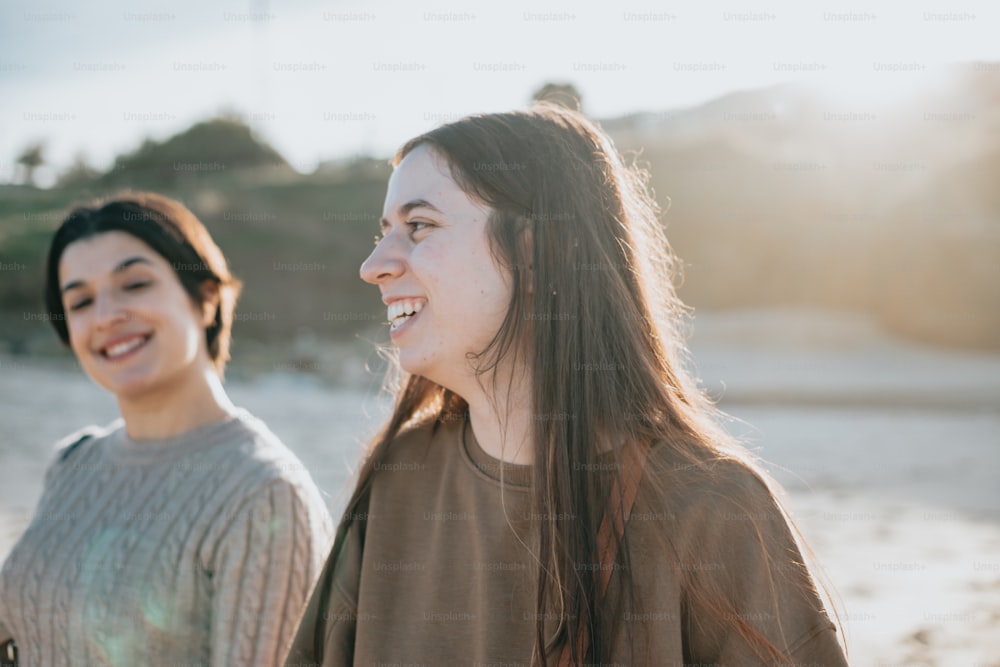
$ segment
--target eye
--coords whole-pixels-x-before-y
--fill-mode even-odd
[[[88,298],[84,298],[69,306],[69,311],[77,311],[91,304],[93,299]]]
[[[150,285],[152,283],[149,281],[136,281],[127,284],[123,287],[127,291],[132,291],[136,290],[141,289]]]
[[[433,224],[429,222],[420,220],[414,220],[406,223],[406,226],[409,228],[411,236],[421,230],[428,228],[433,227]]]
[[[437,226],[433,223],[422,220],[412,220],[403,224],[408,228],[408,234],[411,238],[417,233],[428,228],[431,228]],[[374,245],[377,247],[381,241],[385,239],[387,227],[383,225],[383,233],[374,235]]]

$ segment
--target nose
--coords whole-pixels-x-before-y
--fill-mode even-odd
[[[105,329],[128,319],[127,313],[120,302],[107,290],[102,290],[95,295],[93,304],[94,308],[95,322],[98,328]]]
[[[404,250],[401,246],[402,242],[395,233],[389,233],[383,237],[360,267],[360,277],[366,282],[377,285],[390,278],[395,278],[402,274],[405,269]]]

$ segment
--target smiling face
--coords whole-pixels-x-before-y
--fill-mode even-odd
[[[470,198],[452,178],[447,163],[426,144],[414,148],[396,167],[389,182],[382,218],[383,237],[361,267],[361,278],[379,286],[391,325],[390,336],[399,350],[400,364],[405,371],[423,376],[460,394],[471,378],[475,367],[468,355],[482,353],[499,330],[509,306],[511,290],[508,272],[497,265],[490,252],[487,235],[490,208]]]
[[[110,231],[76,241],[66,246],[59,263],[59,280],[71,347],[84,370],[94,381],[122,399],[136,398],[145,394],[182,388],[186,380],[201,376],[213,366],[206,349],[205,327],[214,315],[214,305],[210,299],[204,308],[197,306],[184,289],[170,264],[141,240],[124,232]]]

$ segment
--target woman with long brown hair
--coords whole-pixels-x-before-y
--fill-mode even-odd
[[[402,372],[394,410],[369,451],[339,526],[335,545],[302,621],[287,664],[609,664],[648,665],[845,664],[844,653],[790,525],[765,475],[717,424],[717,413],[685,369],[681,327],[684,311],[671,286],[672,257],[642,172],[624,163],[609,139],[596,125],[575,112],[543,105],[529,111],[467,117],[412,139],[396,154],[375,249],[361,267],[362,278],[380,288]]]

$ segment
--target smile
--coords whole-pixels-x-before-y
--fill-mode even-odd
[[[391,330],[395,330],[421,311],[425,303],[421,300],[403,299],[389,304],[387,311],[387,316],[391,326]]]
[[[145,345],[153,335],[151,334],[133,336],[123,340],[119,340],[109,345],[102,347],[98,352],[106,359],[116,361],[124,358],[130,355]]]

